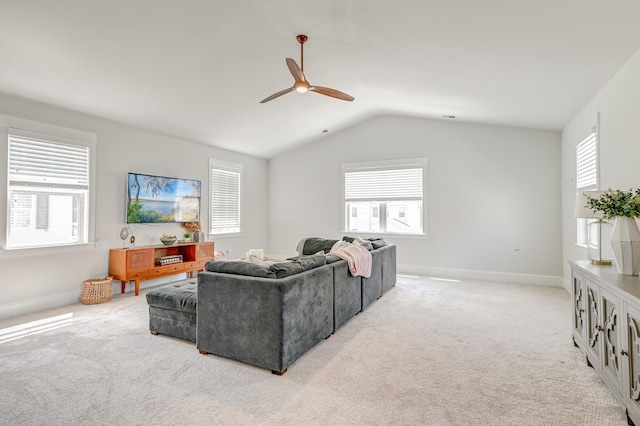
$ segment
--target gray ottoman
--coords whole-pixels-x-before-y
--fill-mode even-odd
[[[196,341],[196,317],[197,295],[197,279],[192,279],[181,281],[156,289],[149,291],[146,296],[149,307],[149,328],[152,334],[162,334],[194,342]]]

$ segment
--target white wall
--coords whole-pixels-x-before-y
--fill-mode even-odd
[[[575,147],[588,133],[598,112],[600,113],[599,144],[600,188],[624,189],[640,187],[640,50],[627,63],[583,109],[562,132],[563,255],[565,286],[569,288],[570,271],[567,260],[587,259],[586,249],[576,246],[576,227],[573,215],[576,191],[575,182]]]
[[[266,247],[267,161],[134,128],[36,102],[0,94],[0,114],[95,133],[98,137],[97,151],[96,228],[95,248],[80,250],[41,250],[39,254],[29,250],[28,254],[0,251],[0,319],[39,310],[78,302],[83,282],[87,278],[105,276],[108,271],[108,249],[122,247],[119,232],[125,221],[125,183],[128,171],[202,180],[202,193],[201,219],[206,230],[209,222],[209,192],[208,157],[244,165],[243,195],[242,202],[244,210],[243,221],[244,231],[241,237],[215,239],[216,250],[230,249],[232,255],[241,256],[248,247]],[[136,246],[158,244],[160,235],[165,232],[180,235],[183,231],[178,224],[136,225]],[[3,175],[0,179],[0,205],[3,213],[0,217],[6,217],[6,165],[0,167]],[[176,278],[142,282],[142,287],[153,285]],[[6,150],[6,139],[0,148]],[[127,291],[133,291],[133,285],[129,284]]]
[[[443,276],[470,277],[559,285],[562,272],[561,242],[560,133],[461,123],[450,121],[387,116],[376,118],[281,155],[269,161],[269,253],[294,254],[297,242],[306,235],[341,239],[341,163],[371,161],[428,156],[427,189],[427,239],[385,238],[397,245],[399,270],[407,272],[433,273]]]

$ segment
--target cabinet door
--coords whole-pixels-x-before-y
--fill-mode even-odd
[[[628,410],[628,414],[634,422],[640,421],[640,310],[633,306],[625,303],[625,320],[623,324],[625,328],[625,334],[621,347],[623,378],[623,398]]]
[[[197,255],[196,259],[199,260],[206,260],[213,259],[214,257],[214,245],[213,241],[208,243],[201,243],[197,245]]]
[[[621,343],[623,334],[620,325],[622,319],[620,313],[620,302],[618,298],[604,289],[600,287],[600,305],[602,332],[601,339],[602,343],[601,356],[601,361],[603,377],[613,391],[620,397],[622,390],[622,386]]]
[[[586,294],[585,319],[586,346],[587,358],[591,366],[598,370],[601,370],[601,332],[602,328],[600,324],[601,316],[600,312],[601,308],[600,299],[599,286],[587,279],[584,286]]]
[[[585,314],[584,277],[572,269],[571,289],[572,303],[572,322],[574,343],[578,346],[584,348],[585,344],[584,340]]]
[[[138,250],[131,250],[127,251],[127,270],[128,272],[137,270],[153,268],[154,264],[154,249],[140,249]]]

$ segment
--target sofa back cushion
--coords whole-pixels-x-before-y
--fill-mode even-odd
[[[277,278],[283,278],[303,272],[312,269],[325,265],[326,261],[326,257],[323,255],[314,255],[310,256],[302,256],[295,260],[288,262],[281,262],[270,265],[269,270],[274,273]]]
[[[234,261],[208,261],[205,265],[205,270],[211,272],[215,272],[249,276],[265,278],[276,278],[276,274],[268,268],[249,262],[238,260]]]
[[[339,240],[335,240],[315,237],[308,237],[301,240],[298,246],[297,250],[299,255],[312,255],[320,251],[324,251],[325,254],[330,252],[332,246]]]

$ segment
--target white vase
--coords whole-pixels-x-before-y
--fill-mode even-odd
[[[618,272],[625,275],[639,275],[640,263],[640,230],[635,219],[622,216],[616,218],[615,225],[612,234],[611,242],[614,253],[615,261]]]

